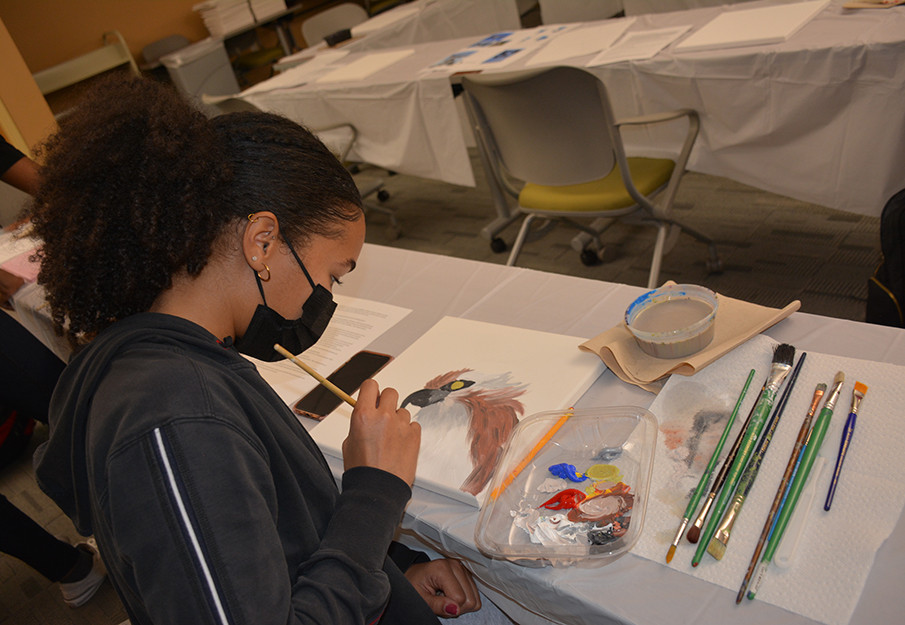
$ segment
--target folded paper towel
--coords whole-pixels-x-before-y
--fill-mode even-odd
[[[719,306],[715,320],[714,338],[708,346],[699,352],[682,358],[670,359],[655,358],[643,352],[624,322],[580,345],[580,349],[597,354],[612,372],[624,381],[655,393],[659,392],[669,375],[674,373],[690,376],[746,341],[785,318],[800,308],[800,302],[796,300],[779,310],[719,295]]]

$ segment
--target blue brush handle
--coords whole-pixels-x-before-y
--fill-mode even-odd
[[[841,439],[840,448],[832,478],[824,507],[824,511],[829,511],[831,507],[833,500],[838,480],[851,439],[856,424],[857,416],[856,412],[851,412],[848,417]]]

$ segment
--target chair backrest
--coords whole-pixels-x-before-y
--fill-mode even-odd
[[[613,118],[605,87],[596,76],[578,68],[568,67],[555,67],[546,69],[463,76],[462,81],[481,138],[506,173],[520,180],[551,186],[578,184],[603,178],[612,171],[615,161],[612,124]]]
[[[183,35],[178,34],[174,34],[151,43],[143,48],[142,53],[145,63],[149,64],[154,64],[158,62],[161,57],[191,45],[189,39]]]
[[[87,79],[124,64],[128,64],[132,72],[139,76],[139,70],[121,34],[117,31],[111,31],[103,35],[104,46],[88,53],[35,73],[33,76],[41,91],[45,95]]]
[[[369,16],[366,10],[360,5],[349,3],[344,3],[325,10],[307,19],[302,23],[301,30],[307,45],[311,46],[321,42],[327,36],[340,30],[352,27],[367,20]]]

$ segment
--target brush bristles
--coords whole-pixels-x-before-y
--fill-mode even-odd
[[[694,544],[698,542],[701,530],[696,526],[694,526],[687,531],[686,537],[689,542]]]
[[[714,537],[709,544],[707,549],[708,553],[716,559],[721,560],[725,554],[726,550],[726,544]]]
[[[844,372],[842,371],[838,371],[834,379],[834,386],[844,384],[845,376]]]
[[[773,363],[776,364],[792,365],[795,354],[795,347],[789,344],[780,344],[775,347],[774,352]]]
[[[856,382],[854,389],[854,392],[862,397],[865,395],[869,388],[864,384],[860,382]]]
[[[817,391],[818,389],[821,393],[825,393],[827,389],[827,385],[824,383],[819,383],[817,386]]]
[[[671,545],[669,549],[667,554],[666,559],[667,564],[670,563],[674,556],[676,549],[675,545]]]

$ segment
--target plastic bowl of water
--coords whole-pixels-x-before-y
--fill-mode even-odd
[[[717,295],[705,287],[694,285],[667,285],[642,295],[629,306],[625,313],[625,323],[640,347],[645,353],[654,357],[668,359],[680,358],[694,354],[706,347],[713,339],[719,302]]]

